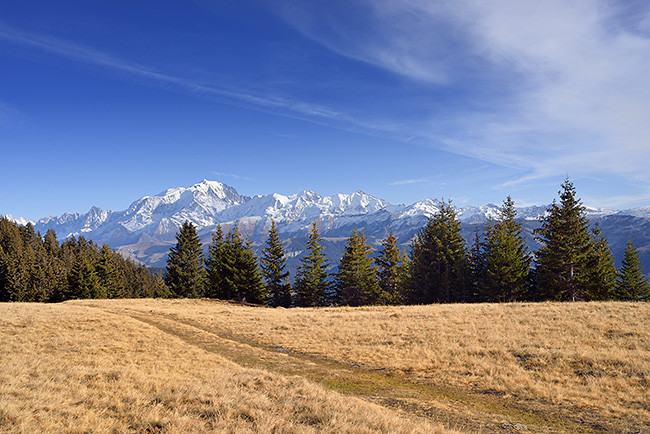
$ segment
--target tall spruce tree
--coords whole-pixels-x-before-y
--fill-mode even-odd
[[[262,278],[258,260],[253,251],[251,241],[247,237],[241,256],[242,263],[238,271],[238,277],[241,283],[240,286],[241,288],[240,293],[243,295],[242,300],[250,303],[259,304],[267,304],[267,290]]]
[[[46,233],[44,237],[44,241],[43,243],[45,248],[48,253],[55,256],[59,254],[60,248],[57,238],[56,232],[52,229],[49,229]]]
[[[348,239],[345,249],[339,263],[339,268],[335,278],[335,283],[336,299],[339,304],[352,306],[373,305],[380,303],[380,289],[377,276],[377,270],[373,263],[372,257],[373,249],[368,244],[363,232],[358,232],[355,228],[352,234]]]
[[[224,298],[234,300],[242,301],[245,297],[246,288],[244,286],[243,273],[242,269],[244,261],[244,244],[239,229],[237,221],[225,237],[224,241],[223,254],[221,261],[222,273],[221,277],[223,281],[224,293]]]
[[[528,279],[531,259],[522,230],[522,224],[516,221],[516,211],[513,200],[508,196],[501,208],[497,220],[488,224],[486,228],[483,252],[481,256],[482,264],[480,268],[483,275],[481,282],[481,291],[486,301],[501,302],[510,302],[523,299],[526,294],[529,280]]]
[[[211,280],[210,282],[212,296],[223,299],[242,301],[245,296],[245,289],[242,277],[242,269],[244,261],[244,244],[236,222],[225,237],[223,237],[220,225],[217,229],[217,233],[213,235],[213,243],[210,247],[209,252],[209,257],[207,262],[207,273]]]
[[[238,225],[236,222],[224,239],[220,225],[212,238],[213,243],[209,248],[209,254],[206,260],[206,267],[208,279],[208,293],[210,297],[242,301],[263,305],[266,301],[266,289],[262,280],[258,262],[248,238],[245,243],[238,229]]]
[[[615,260],[610,249],[606,238],[603,236],[597,222],[592,231],[592,242],[593,248],[588,257],[587,294],[587,299],[592,300],[608,300],[614,297],[613,292],[617,276],[617,271],[615,265]]]
[[[306,243],[308,254],[300,259],[300,263],[297,269],[295,286],[296,296],[295,304],[300,307],[324,306],[327,302],[327,292],[329,287],[328,276],[326,269],[329,263],[323,252],[320,235],[317,229],[316,223],[314,221],[308,242]]]
[[[76,258],[74,265],[68,275],[68,289],[66,294],[68,299],[93,299],[105,297],[104,290],[101,285],[94,265],[91,258],[87,256],[81,255]]]
[[[378,269],[377,273],[379,280],[379,285],[381,290],[380,301],[386,304],[400,304],[404,302],[405,291],[408,269],[408,258],[402,253],[397,245],[397,239],[391,231],[387,237],[382,242],[382,248],[375,259],[375,263]]]
[[[629,240],[626,247],[621,267],[619,271],[614,291],[616,300],[633,301],[650,301],[650,286],[646,277],[643,272],[643,267],[639,258],[638,251],[634,246],[632,240]]]
[[[228,299],[232,299],[240,301],[244,298],[243,294],[245,289],[242,285],[241,273],[240,273],[243,262],[244,244],[239,229],[237,221],[225,237],[224,246],[223,274],[224,284]]]
[[[0,302],[15,301],[23,301],[24,287],[24,283],[27,273],[21,260],[23,249],[23,244],[18,226],[4,217],[0,217]]]
[[[4,217],[0,218],[0,302],[13,301],[30,301],[25,299],[24,295],[28,273],[22,260],[24,247],[18,226]]]
[[[152,276],[145,267],[123,257],[106,246],[101,248],[91,240],[86,240],[82,235],[78,239],[72,236],[59,245],[54,230],[48,230],[43,240],[30,224],[23,227],[4,218],[0,218],[0,301],[59,302],[69,298],[99,298],[107,296],[105,286],[101,281],[109,275],[114,276],[116,285],[130,288],[126,295],[133,297],[151,296],[165,292],[157,290],[161,287],[159,278]],[[110,256],[113,272],[106,273],[105,260]]]
[[[104,244],[100,253],[96,269],[100,284],[102,286],[105,297],[110,298],[124,298],[126,294],[124,286],[124,280],[123,271],[119,268],[113,251],[105,244]]]
[[[278,233],[275,221],[271,220],[271,226],[265,248],[262,252],[261,262],[261,266],[269,297],[269,304],[274,307],[289,307],[291,304],[291,286],[289,280],[289,273],[286,269],[286,259],[283,245]]]
[[[483,302],[487,301],[487,294],[485,294],[483,290],[484,286],[484,275],[483,242],[481,238],[481,232],[478,226],[475,230],[474,237],[471,248],[468,255],[470,281],[467,286],[468,296],[468,301],[479,302]]]
[[[57,239],[56,233],[53,229],[49,229],[45,234],[43,244],[45,250],[44,259],[44,266],[47,283],[46,285],[47,301],[52,302],[59,302],[63,300],[63,296],[66,287],[67,277],[63,264],[60,258],[61,253],[61,249]]]
[[[576,196],[576,190],[567,177],[561,187],[559,204],[554,200],[548,212],[541,220],[542,226],[536,231],[537,239],[542,245],[536,253],[535,288],[539,298],[543,299],[577,301],[588,298],[589,257],[593,248],[584,206]]]
[[[225,271],[224,266],[224,262],[226,258],[225,242],[221,225],[219,224],[215,233],[213,233],[211,243],[208,250],[208,255],[205,262],[207,280],[206,289],[206,297],[213,298],[227,299],[227,289],[225,285],[224,278]]]
[[[179,297],[195,298],[203,296],[205,283],[204,255],[202,250],[202,246],[195,227],[191,222],[185,221],[176,236],[177,244],[170,249],[166,269],[165,282],[174,296]]]
[[[467,298],[466,284],[469,267],[466,243],[460,233],[460,223],[456,218],[456,213],[450,202],[442,202],[439,210],[429,220],[427,224],[416,236],[412,244],[410,267],[409,302],[417,304],[464,302]]]

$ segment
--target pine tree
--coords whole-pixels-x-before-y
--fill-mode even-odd
[[[487,301],[488,297],[484,290],[485,286],[484,279],[485,275],[484,270],[484,259],[483,252],[484,248],[480,233],[480,229],[476,227],[473,242],[468,256],[470,281],[468,284],[468,301],[481,302]],[[492,221],[488,221],[488,225],[492,224]]]
[[[463,302],[467,301],[466,282],[469,266],[466,244],[460,233],[460,222],[456,219],[456,215],[451,203],[442,202],[439,211],[430,218],[427,224],[416,236],[412,244],[411,254],[410,283],[409,302],[417,304]]]
[[[44,244],[43,242],[45,248],[48,253],[55,256],[59,255],[60,247],[58,242],[56,233],[53,229],[49,229],[46,233],[44,240]]]
[[[208,296],[213,297],[262,304],[266,304],[266,288],[263,282],[257,259],[252,249],[250,240],[243,241],[236,222],[224,239],[221,227],[217,226],[217,232],[213,234],[212,243],[209,249],[209,255],[206,261],[206,267],[208,279]]]
[[[252,249],[252,243],[247,238],[241,257],[242,261],[238,270],[239,272],[240,288],[239,292],[243,295],[242,300],[250,303],[259,304],[266,304],[267,300],[267,292],[266,287],[263,281],[257,258]]]
[[[204,256],[199,238],[197,234],[195,226],[190,222],[186,221],[182,226],[176,236],[177,244],[171,248],[167,262],[165,281],[171,292],[177,297],[197,298],[203,295],[205,283],[205,269],[203,268]]]
[[[617,276],[617,271],[615,265],[615,260],[610,249],[606,238],[602,236],[598,223],[596,223],[592,231],[592,243],[593,247],[588,258],[587,293],[587,299],[592,300],[608,300],[614,297],[613,292]]]
[[[576,194],[574,186],[567,177],[561,187],[559,204],[554,200],[546,216],[541,219],[542,227],[536,231],[537,239],[542,245],[536,253],[536,261],[535,280],[536,290],[540,298],[545,299],[574,301],[586,299],[588,290],[588,261],[592,248],[592,239],[590,235],[585,210]]]
[[[291,304],[291,286],[289,280],[289,273],[286,269],[286,259],[282,242],[280,239],[275,222],[271,219],[271,227],[269,230],[269,236],[265,248],[262,252],[261,266],[267,289],[269,296],[269,304],[274,307],[282,306],[288,308]]]
[[[227,299],[242,301],[245,296],[245,288],[243,282],[241,273],[244,260],[244,244],[238,229],[238,223],[236,223],[225,237],[221,265],[222,272],[221,276],[223,287],[223,297]]]
[[[218,225],[216,232],[212,236],[212,242],[209,248],[205,264],[207,275],[207,281],[206,296],[212,298],[227,299],[227,290],[224,281],[224,264],[226,252],[225,249],[225,242],[221,225]]]
[[[3,217],[0,220],[0,301],[17,301],[26,302],[43,301],[47,299],[46,280],[44,264],[40,256],[45,253],[40,236],[35,233],[32,225],[20,226]]]
[[[381,290],[380,301],[387,304],[401,304],[404,300],[404,294],[407,276],[408,258],[402,253],[397,245],[397,239],[391,231],[387,237],[382,242],[382,248],[375,259],[375,263],[378,268],[377,274],[379,279],[379,285]]]
[[[91,258],[85,255],[78,255],[68,277],[68,287],[66,295],[66,299],[89,299],[104,298],[104,293]]]
[[[336,298],[339,304],[353,306],[370,305],[379,304],[380,300],[380,289],[377,276],[377,270],[373,263],[371,255],[374,250],[368,245],[363,232],[358,232],[355,228],[352,235],[348,239],[344,252],[340,260],[338,272],[335,277],[335,282]]]
[[[128,259],[120,261],[121,274],[124,276],[123,284],[125,289],[125,297],[132,298],[150,297],[159,298],[166,298],[177,297],[179,296],[172,292],[159,275],[154,275],[143,265]]]
[[[22,242],[19,259],[20,263],[20,289],[18,293],[18,297],[16,301],[32,302],[37,300],[39,278],[38,273],[36,257],[36,253],[34,250],[34,244],[33,239],[35,235],[32,224],[28,224],[28,226],[20,226],[19,231],[21,236]]]
[[[1,243],[0,245],[0,302],[14,301],[16,277],[16,270],[14,258],[10,251],[5,251],[5,249]]]
[[[164,295],[166,290],[160,278],[152,276],[147,268],[124,258],[107,246],[100,248],[91,240],[86,240],[82,235],[78,239],[72,236],[59,245],[54,231],[49,229],[44,238],[29,225],[23,227],[0,217],[0,301],[41,301],[59,302],[69,298],[98,298],[115,295],[106,294],[107,287],[115,288],[128,287],[127,294],[133,297],[156,296]],[[106,285],[106,281],[112,281],[114,286]]]
[[[312,226],[312,230],[307,245],[308,254],[304,257],[300,259],[300,264],[297,269],[295,286],[296,294],[296,305],[302,307],[322,306],[326,304],[327,292],[329,285],[327,280],[328,276],[326,269],[329,261],[325,257],[321,243],[320,235],[314,222]]]
[[[124,278],[122,270],[119,267],[113,251],[105,244],[102,247],[99,257],[96,269],[100,284],[103,288],[103,292],[107,298],[124,298],[126,294],[124,286]]]
[[[627,301],[650,301],[650,286],[646,277],[643,272],[643,267],[639,258],[638,251],[634,246],[632,240],[629,240],[626,247],[621,267],[619,271],[614,292],[616,299]]]
[[[47,297],[47,301],[52,302],[59,302],[63,300],[63,296],[65,289],[67,280],[67,276],[60,257],[61,253],[61,248],[57,240],[56,233],[53,229],[49,229],[44,236],[43,246],[45,251],[43,260],[45,277],[46,282],[45,285]]]
[[[508,196],[499,212],[498,220],[487,225],[485,234],[484,249],[482,256],[482,293],[486,295],[487,301],[502,302],[510,302],[520,300],[524,297],[528,283],[528,276],[530,268],[530,257],[522,231],[522,224],[516,221],[516,211],[513,200]]]
[[[60,261],[67,274],[71,270],[72,266],[77,255],[77,242],[76,237],[72,236],[62,242],[60,248],[59,253]]]

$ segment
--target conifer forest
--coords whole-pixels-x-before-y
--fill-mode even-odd
[[[268,239],[259,258],[254,252],[250,241],[240,233],[236,224],[225,235],[219,225],[205,256],[195,225],[186,221],[176,235],[176,245],[170,249],[163,279],[145,267],[123,257],[106,245],[100,246],[82,236],[69,238],[59,244],[53,229],[42,236],[30,225],[20,226],[4,218],[0,219],[0,301],[57,302],[70,299],[163,297],[190,298],[206,297],[272,306],[297,307],[487,302],[616,300],[629,301],[650,301],[650,287],[636,248],[629,241],[620,270],[616,269],[613,256],[597,225],[591,228],[583,206],[570,180],[566,179],[535,233],[540,248],[533,252],[528,250],[514,203],[509,196],[503,203],[497,218],[489,221],[482,235],[477,232],[469,246],[461,236],[460,223],[450,202],[444,203],[412,240],[408,252],[400,248],[391,232],[376,252],[360,230],[355,230],[349,237],[335,273],[328,273],[329,260],[324,255],[317,223],[312,224],[310,234],[294,278],[289,275],[282,243],[274,223],[269,230]]]

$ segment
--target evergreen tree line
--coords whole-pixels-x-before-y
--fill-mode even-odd
[[[91,298],[127,298],[164,296],[169,292],[160,277],[152,276],[145,267],[125,258],[105,245],[100,246],[82,236],[70,238],[59,244],[54,230],[48,230],[44,237],[34,231],[33,225],[21,226],[3,217],[0,221],[0,301],[41,302],[58,302],[70,299]]]
[[[381,248],[376,255],[363,233],[355,230],[348,239],[336,273],[328,274],[329,260],[325,257],[316,223],[312,225],[304,256],[300,260],[293,285],[289,281],[283,246],[273,221],[259,262],[248,239],[243,239],[236,224],[225,237],[219,225],[205,259],[195,227],[186,221],[177,235],[177,245],[170,250],[165,280],[172,294],[178,297],[209,297],[288,307],[301,306],[412,304],[479,302],[611,300],[650,301],[650,288],[634,244],[629,241],[620,270],[615,269],[613,256],[597,225],[590,230],[586,214],[571,182],[567,178],[561,187],[559,202],[554,200],[535,235],[541,246],[536,252],[530,252],[526,245],[521,224],[516,221],[516,209],[510,197],[505,200],[497,217],[488,223],[482,236],[477,232],[470,248],[461,235],[461,225],[450,202],[445,202],[413,239],[408,255],[398,247],[396,237],[391,232],[381,243]]]

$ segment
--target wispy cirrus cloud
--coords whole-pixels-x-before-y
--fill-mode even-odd
[[[240,180],[250,181],[254,181],[255,179],[248,177],[242,176],[235,174],[228,173],[222,172],[212,172],[213,175],[220,177],[226,177],[235,179]]]
[[[0,39],[20,47],[37,50],[83,66],[99,67],[103,73],[114,73],[118,79],[136,79],[147,85],[206,99],[212,99],[227,104],[246,107],[292,117],[343,123],[351,126],[364,124],[343,112],[321,104],[300,100],[284,95],[263,94],[245,89],[244,86],[230,87],[207,84],[191,78],[182,77],[161,72],[153,66],[131,61],[73,42],[52,36],[21,31],[8,26],[0,22]]]
[[[649,181],[650,135],[650,5],[646,2],[590,0],[579,2],[553,0],[542,2],[533,1],[427,0],[357,1],[358,14],[349,19],[335,13],[341,2],[328,13],[304,3],[286,2],[281,14],[287,21],[306,36],[339,54],[374,66],[421,84],[423,93],[430,96],[432,104],[402,124],[415,138],[415,142],[507,166],[526,170],[524,181],[561,174],[608,173]],[[456,99],[438,107],[437,99],[452,92]]]
[[[417,184],[428,183],[432,181],[428,178],[423,178],[421,179],[411,179],[394,181],[388,184],[389,185],[393,186],[408,185]]]
[[[276,1],[270,7],[298,32],[340,57],[356,60],[385,75],[364,80],[366,98],[328,99],[324,92],[306,92],[298,97],[291,85],[273,89],[250,86],[245,80],[228,86],[167,73],[160,69],[54,37],[25,32],[0,24],[0,39],[18,46],[44,52],[77,64],[94,67],[172,91],[372,135],[435,148],[514,168],[524,175],[512,183],[524,184],[567,173],[575,176],[594,173],[613,174],[643,183],[650,183],[650,173],[645,166],[650,159],[650,28],[650,4],[642,1],[585,0],[580,2],[523,0],[515,3],[507,0],[362,0],[352,3],[342,0],[333,0],[325,7],[313,2]],[[353,84],[345,81],[346,71],[340,71],[341,81],[335,83],[343,94]],[[298,77],[303,88],[317,88],[321,83]]]

